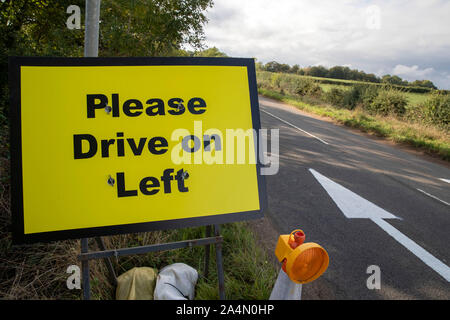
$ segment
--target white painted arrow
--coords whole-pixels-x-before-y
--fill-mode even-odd
[[[406,236],[382,219],[399,219],[399,218],[361,197],[355,193],[331,180],[312,169],[309,170],[327,192],[338,207],[347,218],[365,218],[370,219],[391,236],[426,264],[439,274],[450,283],[450,268]]]
[[[310,171],[324,188],[347,218],[368,218],[395,219],[397,217],[372,203],[333,181],[318,173],[318,172],[310,168]]]

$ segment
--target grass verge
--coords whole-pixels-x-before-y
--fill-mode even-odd
[[[340,123],[350,127],[359,129],[364,132],[372,133],[380,137],[384,137],[398,143],[404,143],[417,148],[433,155],[437,155],[445,160],[450,161],[450,139],[449,134],[432,127],[410,122],[402,121],[393,117],[387,117],[370,115],[359,109],[353,110],[341,109],[325,104],[312,104],[302,101],[298,98],[262,88],[257,89],[261,95],[292,105],[304,111],[318,115],[328,117]]]
[[[80,250],[79,241],[64,241],[42,244],[11,246],[10,234],[2,229],[0,241],[0,299],[81,299],[81,290],[68,290],[66,286],[67,275],[66,270],[70,264],[82,265],[75,259]],[[221,232],[224,238],[223,249],[223,259],[225,274],[225,284],[227,299],[268,299],[277,275],[277,271],[264,250],[257,245],[254,234],[248,227],[247,222],[222,225]],[[196,288],[196,299],[218,299],[218,284],[216,270],[214,246],[211,246],[209,273],[208,280],[203,277],[205,247],[197,247],[123,257],[112,260],[116,273],[120,274],[134,267],[148,266],[159,269],[171,263],[182,262],[191,266],[199,272],[199,278]],[[141,245],[198,238],[204,236],[204,227],[123,235],[104,238],[107,248],[131,247]],[[115,288],[108,282],[108,275],[105,265],[102,261],[94,261],[90,263],[91,277],[91,291],[92,299],[115,299]],[[95,250],[95,242],[91,238],[90,247]]]

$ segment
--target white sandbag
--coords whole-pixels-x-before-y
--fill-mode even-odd
[[[154,300],[194,300],[195,288],[198,278],[198,274],[195,269],[183,263],[176,263],[165,267],[160,271],[157,277],[156,286],[154,292]]]

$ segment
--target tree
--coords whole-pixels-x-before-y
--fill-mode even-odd
[[[415,86],[428,88],[433,89],[438,89],[433,83],[432,81],[428,80],[416,80],[410,84],[412,85],[410,86]]]
[[[0,144],[4,143],[4,137],[8,131],[8,109],[9,99],[8,76],[8,56],[44,55],[63,56],[78,56],[82,54],[84,34],[83,30],[71,30],[67,29],[65,23],[68,16],[65,9],[71,4],[83,6],[85,1],[79,0],[8,0],[4,2],[0,2]]]
[[[300,68],[301,67],[297,64],[296,64],[292,66],[289,72],[292,73],[297,74]]]
[[[258,71],[264,71],[264,64],[261,62],[257,61],[256,57],[255,59],[255,70]]]
[[[310,67],[305,70],[305,74],[310,76],[321,77],[327,77],[328,73],[328,69],[322,66],[313,66],[311,67]]]
[[[203,27],[207,20],[204,12],[214,4],[212,0],[107,0],[103,0],[101,5],[100,46],[99,54],[103,56],[141,56],[172,55],[177,50],[181,49],[182,45],[188,45],[196,49],[203,49],[204,32]]]
[[[350,70],[347,66],[347,68],[340,66],[333,66],[327,73],[327,77],[337,79],[347,79],[349,74],[349,70]]]
[[[379,78],[377,77],[375,76],[377,75],[370,73],[372,74],[365,74],[364,82],[365,81],[377,83],[380,82]]]
[[[219,50],[218,48],[214,47],[212,47],[195,53],[194,56],[201,57],[227,57],[227,55]]]
[[[84,1],[78,0],[10,0],[0,4],[0,43],[1,53],[7,55],[15,54],[28,55],[77,55],[82,54],[84,34],[83,30],[69,30],[65,25],[67,17],[66,9],[71,3],[84,8]]]
[[[279,72],[288,73],[290,70],[290,66],[287,64],[280,64],[279,67]]]
[[[405,81],[398,76],[396,75],[392,76],[388,74],[386,75],[384,75],[381,80],[382,83],[398,85],[408,85],[408,83],[409,82]]]
[[[264,67],[265,70],[271,72],[279,72],[280,70],[280,65],[279,63],[275,61],[271,61],[271,62],[266,63]]]

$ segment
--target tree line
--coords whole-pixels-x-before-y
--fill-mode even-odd
[[[366,73],[363,71],[355,69],[351,69],[346,66],[336,66],[329,68],[320,65],[316,66],[301,67],[297,64],[291,66],[288,64],[279,63],[275,61],[272,61],[265,64],[258,62],[257,69],[265,71],[274,72],[289,73],[308,76],[317,77],[368,82],[378,83],[382,83],[405,86],[422,87],[433,89],[439,89],[429,80],[417,80],[410,82],[399,77],[400,76],[387,74],[379,77],[372,73]]]

